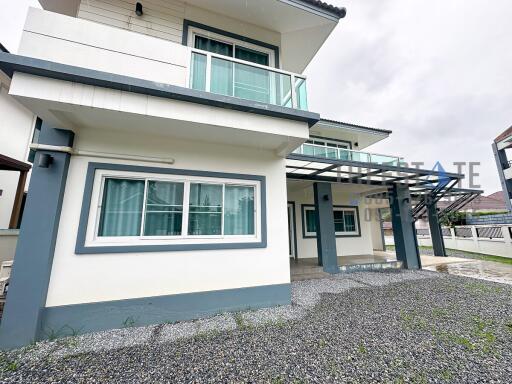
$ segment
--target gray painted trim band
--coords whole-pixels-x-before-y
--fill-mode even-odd
[[[122,164],[101,163],[89,162],[87,171],[79,223],[75,252],[77,254],[129,253],[132,252],[155,252],[178,251],[204,250],[237,249],[267,248],[267,225],[266,202],[266,176],[204,171],[154,167],[138,166]],[[96,170],[110,170],[136,172],[208,177],[217,178],[224,178],[246,180],[252,180],[260,182],[261,228],[261,241],[257,242],[232,243],[175,244],[149,245],[137,245],[129,246],[125,245],[115,246],[85,246],[88,220],[91,205],[92,193],[95,175]]]
[[[357,235],[335,235],[336,238],[344,238],[361,237],[360,217],[359,212],[359,206],[343,205],[333,205],[333,209],[336,208],[355,208],[357,219],[358,226],[358,230],[359,234]],[[317,238],[317,236],[306,235],[306,230],[304,208],[307,207],[312,207],[316,208],[314,204],[301,204],[302,233],[303,239],[310,239]]]
[[[68,336],[72,333],[85,333],[110,329],[123,328],[129,322],[131,326],[139,326],[169,322],[174,322],[194,319],[214,315],[220,313],[260,308],[281,305],[289,305],[291,301],[291,284],[281,284],[260,286],[160,296],[91,303],[69,305],[43,308],[42,325],[39,339],[48,338],[48,334],[56,334],[60,337]]]
[[[193,27],[197,28],[214,33],[225,36],[269,49],[273,50],[274,52],[275,67],[280,68],[279,50],[278,46],[244,36],[207,25],[196,22],[186,19],[185,18],[183,24],[182,41],[182,45],[188,46],[188,37],[189,27]]]
[[[122,75],[62,64],[34,58],[0,52],[0,70],[4,71],[11,78],[14,72],[20,72],[60,80],[113,89],[128,92],[136,93],[223,108],[298,121],[306,122],[310,127],[320,120],[320,115],[312,112],[289,108],[206,92],[169,84],[164,84]]]

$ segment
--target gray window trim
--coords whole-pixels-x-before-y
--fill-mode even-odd
[[[182,40],[182,44],[186,46],[188,45],[188,36],[189,28],[193,27],[228,37],[242,41],[248,43],[270,49],[274,51],[275,68],[280,68],[279,47],[271,44],[254,39],[241,35],[220,29],[196,22],[190,20],[184,19],[183,25]]]
[[[88,166],[81,211],[77,239],[75,249],[76,254],[128,253],[135,252],[154,252],[177,251],[203,250],[234,249],[267,248],[267,242],[266,191],[266,176],[192,170],[139,166],[120,164],[90,162]],[[88,219],[91,205],[92,192],[96,170],[108,170],[168,174],[190,176],[196,176],[218,178],[224,178],[246,180],[252,180],[260,182],[261,216],[261,238],[260,242],[220,243],[184,244],[143,245],[95,246],[85,246]]]
[[[360,219],[359,210],[358,206],[350,205],[333,205],[333,209],[336,208],[348,208],[355,209],[357,220],[358,231],[358,235],[335,235],[336,238],[340,238],[361,237],[361,232]],[[311,207],[315,208],[315,204],[301,204],[301,215],[302,237],[305,239],[310,239],[317,238],[317,236],[306,235],[306,224],[305,219],[304,208]]]
[[[295,201],[288,201],[287,204],[291,204],[293,212],[292,211],[293,226],[294,240],[295,254],[294,256],[295,260],[297,260],[299,255],[297,241],[297,230],[296,211],[296,205]]]

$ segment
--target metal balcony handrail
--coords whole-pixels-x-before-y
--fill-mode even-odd
[[[284,70],[277,68],[263,65],[252,62],[239,59],[229,56],[227,56],[195,48],[190,47],[190,51],[196,53],[229,61],[249,66],[254,67],[281,74],[288,75],[306,80],[307,80],[307,76],[305,75],[295,73]]]
[[[296,80],[301,80],[302,82],[299,86],[306,83],[307,77],[304,75],[298,74],[280,69],[251,62],[224,55],[218,54],[195,48],[189,47],[189,63],[192,63],[192,57],[194,54],[198,55],[202,55],[206,57],[206,91],[210,92],[211,86],[211,77],[212,58],[223,60],[229,62],[263,70],[268,72],[272,72],[281,75],[288,76],[290,80],[290,90],[285,94],[280,99],[290,101],[292,108],[307,110],[307,100],[304,105],[298,101]],[[188,74],[189,87],[191,87],[191,83],[190,68],[189,69],[189,76]],[[281,103],[286,105],[286,102]]]

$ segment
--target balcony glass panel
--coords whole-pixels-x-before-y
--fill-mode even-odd
[[[206,90],[206,77],[207,57],[206,55],[200,54],[193,52],[192,55],[191,72],[191,76],[190,87],[193,89],[204,91]]]
[[[309,156],[334,159],[337,160],[343,160],[384,165],[399,166],[400,164],[400,158],[398,157],[383,155],[369,153],[340,148],[331,147],[306,143],[293,152],[295,153]]]
[[[375,163],[383,165],[387,165],[398,166],[399,164],[399,160],[398,158],[384,155],[380,155],[372,154],[371,158],[373,163]]]
[[[233,69],[232,62],[214,57],[213,56],[211,67],[211,80],[210,91],[213,93],[219,94],[227,96],[233,96]]]
[[[192,52],[190,87],[194,89],[207,91],[226,96],[231,96],[253,101],[285,107],[307,110],[306,79],[295,77],[291,74],[265,68],[261,66],[246,64],[206,53]],[[292,93],[292,77],[295,90]]]

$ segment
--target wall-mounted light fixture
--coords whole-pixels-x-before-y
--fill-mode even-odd
[[[142,16],[143,14],[143,7],[141,3],[137,1],[136,6],[135,12],[137,16]]]
[[[329,201],[329,196],[330,195],[326,194],[324,195],[323,196],[323,200],[325,201]]]
[[[51,155],[47,154],[41,154],[39,157],[38,163],[38,167],[44,168],[48,168],[53,162],[53,158]]]

